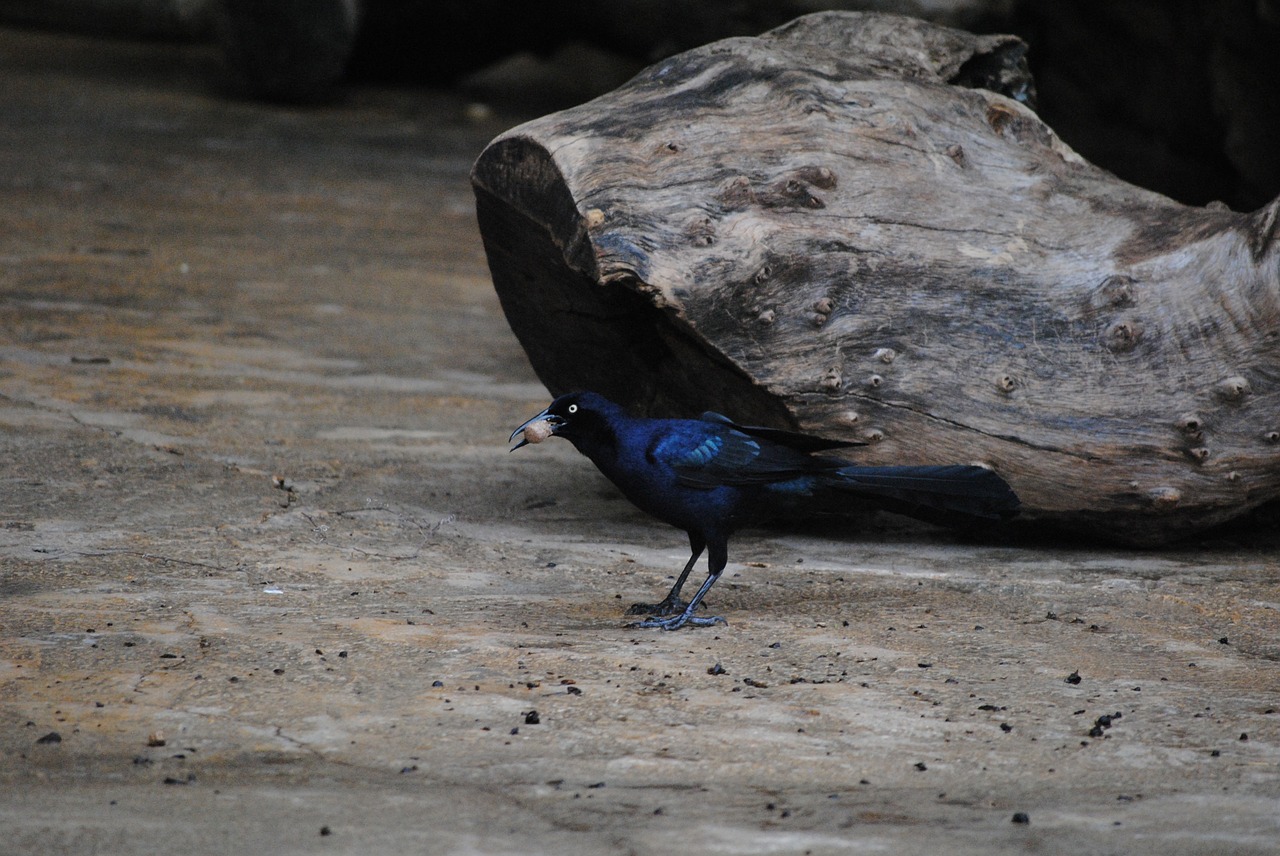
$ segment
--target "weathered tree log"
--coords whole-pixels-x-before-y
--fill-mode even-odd
[[[1030,90],[1021,41],[1005,36],[979,37],[901,17],[821,12],[755,38],[724,40],[663,61],[606,97],[520,126],[491,142],[472,172],[480,224],[496,289],[514,331],[551,392],[590,387],[645,412],[691,414],[709,406],[743,420],[869,443],[857,456],[870,463],[986,462],[1007,478],[1024,502],[1024,516],[1135,543],[1163,542],[1233,518],[1280,494],[1280,200],[1252,214],[1186,206],[1125,183],[1083,161],[1018,99]]]

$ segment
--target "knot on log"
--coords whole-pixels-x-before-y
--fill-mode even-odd
[[[1176,425],[1179,431],[1192,440],[1200,440],[1203,436],[1203,431],[1205,423],[1203,418],[1200,414],[1192,412],[1184,414],[1178,418]]]
[[[1105,336],[1107,348],[1114,353],[1128,353],[1137,347],[1143,336],[1143,326],[1138,322],[1130,319],[1126,319],[1114,323],[1106,332]]]
[[[1252,390],[1249,381],[1244,377],[1236,375],[1226,378],[1219,382],[1216,389],[1219,396],[1229,402],[1238,402],[1245,398]]]
[[[1136,281],[1132,276],[1112,274],[1106,277],[1101,283],[1094,294],[1096,299],[1093,304],[1096,309],[1109,308],[1117,309],[1133,307],[1136,302],[1135,291]]]
[[[761,184],[754,183],[749,177],[740,175],[728,180],[722,187],[715,197],[721,209],[726,212],[741,211],[751,207],[770,209],[801,208],[820,209],[825,207],[825,203],[816,190],[832,190],[838,185],[835,173],[830,168],[814,165],[806,165]]]

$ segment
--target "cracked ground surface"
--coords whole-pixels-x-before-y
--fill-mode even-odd
[[[634,511],[565,443],[507,453],[507,432],[547,403],[492,296],[466,176],[482,145],[511,121],[467,121],[464,102],[445,92],[357,90],[331,106],[303,111],[227,100],[214,89],[208,51],[0,30],[6,94],[0,106],[0,445],[0,828],[4,853],[851,853],[1275,853],[1280,836],[1280,572],[1273,536],[1238,532],[1159,553],[1065,544],[969,544],[885,517],[862,529],[752,532],[737,538],[712,606],[730,625],[668,634],[627,628],[626,605],[661,596],[686,557],[684,537]]]

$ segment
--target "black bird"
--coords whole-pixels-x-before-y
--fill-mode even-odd
[[[640,509],[687,532],[692,554],[667,597],[655,604],[635,604],[628,614],[651,614],[639,626],[674,630],[686,624],[703,625],[726,623],[722,617],[695,616],[696,609],[726,567],[728,537],[740,528],[774,519],[802,516],[847,505],[850,497],[866,498],[887,509],[933,520],[1009,517],[1018,510],[1018,497],[996,473],[979,466],[858,466],[837,458],[813,453],[860,444],[828,440],[782,430],[738,425],[718,413],[707,412],[699,420],[634,418],[616,404],[591,391],[560,395],[549,407],[517,428],[509,439],[525,434],[513,450],[555,435],[567,439]],[[709,550],[709,576],[688,603],[679,594],[702,551]]]

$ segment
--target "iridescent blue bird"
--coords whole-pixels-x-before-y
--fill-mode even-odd
[[[560,395],[550,406],[515,429],[510,440],[524,434],[513,450],[553,435],[567,439],[641,510],[687,532],[692,554],[667,596],[656,604],[634,604],[629,613],[651,615],[638,626],[674,630],[686,625],[726,623],[721,616],[696,616],[700,603],[725,570],[729,535],[746,526],[838,509],[856,497],[893,511],[946,523],[975,518],[1000,519],[1016,514],[1019,500],[1003,479],[989,468],[964,465],[910,466],[860,466],[819,452],[860,444],[824,439],[777,429],[739,425],[712,411],[697,419],[658,419],[633,417],[616,404],[591,391]],[[690,601],[681,600],[681,590],[702,552],[709,551],[708,576]]]

